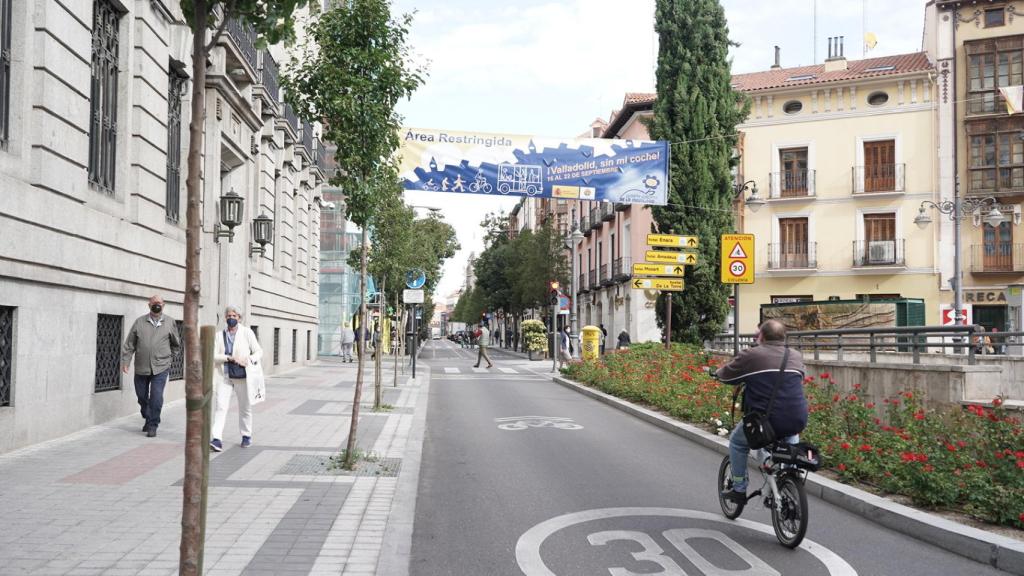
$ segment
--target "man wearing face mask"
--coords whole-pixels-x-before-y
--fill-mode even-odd
[[[155,437],[159,425],[163,401],[163,395],[173,358],[181,352],[181,341],[175,325],[175,320],[163,314],[163,300],[161,296],[155,295],[149,299],[149,313],[138,318],[134,323],[123,345],[122,362],[122,370],[127,375],[132,358],[134,354],[135,366],[134,385],[142,417],[146,420],[142,431],[149,437]]]

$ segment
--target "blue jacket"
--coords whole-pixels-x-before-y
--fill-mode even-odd
[[[744,412],[755,410],[766,412],[773,387],[779,379],[779,372],[785,349],[784,342],[766,341],[760,345],[743,351],[717,371],[717,377],[723,382],[729,384],[745,384],[743,407]],[[808,418],[808,407],[803,387],[803,382],[806,370],[800,351],[791,348],[782,380],[778,387],[770,417],[772,425],[779,438],[800,433],[806,426]]]

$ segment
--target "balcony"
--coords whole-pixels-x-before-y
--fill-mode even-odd
[[[276,62],[268,50],[263,49],[259,53],[259,72],[260,84],[268,96],[271,102],[275,103],[279,102],[279,71]]]
[[[775,172],[770,174],[770,186],[769,199],[813,198],[815,194],[815,170],[795,170],[791,171]]]
[[[597,270],[591,270],[589,273],[589,281],[588,286],[592,289],[597,287],[598,283]]]
[[[590,222],[588,216],[584,213],[581,217],[579,226],[585,237],[590,237],[592,233],[592,230],[590,226]]]
[[[631,272],[630,259],[621,257],[613,260],[612,265],[612,278],[613,282],[624,282],[629,280],[631,276]]]
[[[614,283],[612,278],[609,274],[609,264],[605,263],[600,265],[600,281],[602,286],[608,286]]]
[[[905,239],[892,239],[890,240],[859,240],[853,242],[853,267],[886,266],[905,266]]]
[[[308,157],[312,159],[313,155],[313,126],[308,121],[302,120],[301,126],[301,130],[299,134],[299,142],[305,150]]]
[[[615,212],[613,204],[609,202],[601,202],[599,210],[600,214],[603,221],[613,221],[615,217]]]
[[[590,220],[591,228],[595,229],[599,229],[603,226],[603,222],[601,218],[601,213],[600,208],[593,208],[590,212]]]
[[[327,172],[327,155],[323,141],[317,138],[314,145],[314,163],[326,176]]]
[[[588,286],[586,282],[586,274],[580,273],[578,279],[577,292],[581,293],[585,293],[589,291]]]
[[[614,209],[615,211],[624,212],[628,210],[631,204],[627,203],[615,203],[614,205]]]
[[[769,255],[768,264],[768,270],[817,269],[816,256],[816,242],[809,242],[800,244],[782,243],[769,243],[768,248]]]
[[[254,72],[258,67],[257,58],[257,54],[255,46],[256,35],[254,27],[250,24],[242,22],[240,19],[233,18],[228,20],[225,26],[225,32],[227,36],[233,40],[238,51]]]
[[[299,122],[298,117],[291,105],[286,103],[284,106],[284,118],[288,126],[290,126],[295,137],[298,138],[299,134]]]
[[[1019,273],[1024,272],[1024,244],[1017,244],[1002,243],[994,244],[972,245],[970,271],[974,273]]]
[[[852,186],[853,194],[873,194],[901,192],[905,192],[905,164],[888,164],[865,166],[855,166],[852,170]]]

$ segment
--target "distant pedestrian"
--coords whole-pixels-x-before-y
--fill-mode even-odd
[[[619,334],[617,338],[617,349],[628,349],[631,343],[630,335],[624,328]]]
[[[342,328],[341,337],[341,354],[343,362],[352,362],[352,352],[355,339],[355,334],[349,322],[345,322]]]
[[[355,347],[358,359],[361,359],[363,354],[366,350],[368,334],[364,327],[358,326],[355,330]],[[359,346],[361,342],[363,346]]]
[[[990,338],[990,346],[993,354],[1005,354],[1005,342],[1004,338],[998,335],[998,329],[994,326],[991,330],[992,335]]]
[[[253,331],[241,323],[241,312],[236,306],[227,306],[224,311],[226,327],[215,340],[214,361],[216,367],[213,374],[214,388],[214,399],[210,446],[215,452],[223,451],[222,438],[232,394],[237,397],[241,448],[248,448],[252,445],[253,425],[253,406],[265,400],[265,386],[261,364],[262,350]]]
[[[372,333],[371,339],[373,350],[371,355],[371,359],[375,359],[381,343],[381,334],[379,326],[376,326]]]
[[[479,367],[482,359],[487,361],[487,368],[492,368],[493,365],[486,349],[490,346],[490,332],[486,325],[481,324],[475,335],[477,337],[478,353],[478,359],[476,365],[473,367]]]
[[[600,350],[601,356],[605,354],[606,347],[606,343],[608,332],[602,322],[599,326],[601,332],[600,341]]]
[[[174,319],[162,313],[164,302],[161,296],[155,295],[149,299],[149,313],[136,319],[123,345],[121,363],[123,372],[127,375],[133,355],[135,367],[134,386],[141,414],[145,422],[142,430],[149,437],[155,437],[161,418],[164,390],[173,358],[181,352],[182,346]]]
[[[569,327],[565,326],[559,333],[559,341],[558,360],[559,370],[565,364],[569,363],[573,360],[571,341],[571,337]]]

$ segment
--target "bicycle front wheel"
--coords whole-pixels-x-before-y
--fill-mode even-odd
[[[731,501],[722,497],[723,492],[732,490],[733,485],[730,459],[727,454],[723,459],[720,466],[718,474],[718,497],[723,514],[729,519],[734,519],[740,516],[744,508],[744,504]]]
[[[778,540],[784,546],[791,549],[797,547],[802,541],[806,533],[808,522],[808,511],[807,498],[804,486],[800,479],[792,475],[784,475],[778,480],[779,502],[772,505],[772,524]]]

